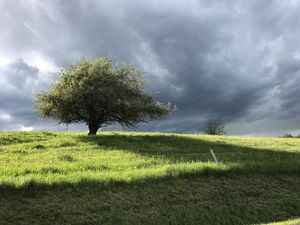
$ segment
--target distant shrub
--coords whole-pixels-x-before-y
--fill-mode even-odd
[[[281,136],[279,137],[282,138],[291,138],[295,137],[291,134],[288,133],[284,134]]]
[[[223,135],[225,133],[224,130],[224,125],[222,123],[215,121],[207,121],[205,125],[203,130],[206,134],[213,135]]]

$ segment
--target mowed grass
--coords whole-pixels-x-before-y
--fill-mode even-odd
[[[221,136],[165,134],[159,133],[102,132],[93,137],[82,133],[16,132],[0,132],[0,224],[173,224],[260,224],[300,217],[300,138],[248,138]],[[217,165],[208,151],[214,149],[221,164]]]

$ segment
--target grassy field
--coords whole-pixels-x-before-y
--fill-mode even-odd
[[[204,224],[263,224],[300,217],[300,138],[247,138],[220,136],[163,134],[159,133],[126,133],[106,132],[94,137],[79,133],[56,133],[40,132],[16,133],[0,132],[0,224],[44,224]],[[222,164],[216,166],[209,152],[212,147]]]

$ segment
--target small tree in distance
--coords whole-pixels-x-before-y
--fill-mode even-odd
[[[224,125],[222,123],[215,121],[207,121],[204,127],[204,130],[203,130],[206,134],[213,135],[223,135],[225,133],[224,130]]]
[[[35,107],[42,118],[49,118],[57,120],[61,123],[85,123],[89,129],[89,135],[96,135],[99,128],[113,123],[117,123],[130,128],[135,127],[138,122],[145,122],[163,117],[174,110],[169,104],[165,104],[155,100],[152,96],[143,92],[142,89],[144,83],[143,74],[132,66],[125,64],[118,66],[109,58],[99,58],[95,60],[82,60],[76,64],[70,66],[65,70],[61,70],[59,80],[53,83],[49,91],[43,91],[36,94],[36,98]]]

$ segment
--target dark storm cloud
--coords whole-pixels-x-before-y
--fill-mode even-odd
[[[300,75],[300,59],[287,58],[283,60],[278,63],[277,71],[278,81],[278,96],[281,102],[282,102],[281,107],[281,111],[278,116],[283,119],[289,119],[295,117],[299,117],[300,113]]]
[[[187,131],[197,130],[206,119],[213,119],[243,126],[264,119],[284,120],[294,118],[297,122],[300,118],[299,88],[300,76],[300,49],[298,45],[300,38],[299,24],[300,18],[300,2],[275,0],[271,1],[232,1],[229,5],[228,1],[140,1],[136,0],[126,1],[79,1],[64,1],[60,0],[50,1],[0,1],[1,13],[0,18],[0,48],[1,46],[0,59],[8,57],[14,61],[0,70],[3,85],[8,85],[0,93],[1,112],[10,114],[25,124],[37,124],[37,115],[28,110],[33,100],[31,92],[38,88],[45,87],[50,78],[35,65],[36,60],[32,60],[31,55],[34,54],[57,67],[65,66],[83,56],[91,58],[102,56],[109,56],[121,62],[131,62],[146,72],[147,84],[145,89],[155,94],[160,100],[176,104],[178,111],[166,119],[148,124],[142,124],[139,129],[150,130]],[[234,124],[232,133],[239,130],[239,126]],[[262,128],[267,130],[273,126],[266,126]],[[291,127],[289,121],[285,128]],[[24,60],[15,60],[21,56]],[[3,114],[2,118],[9,118]]]

